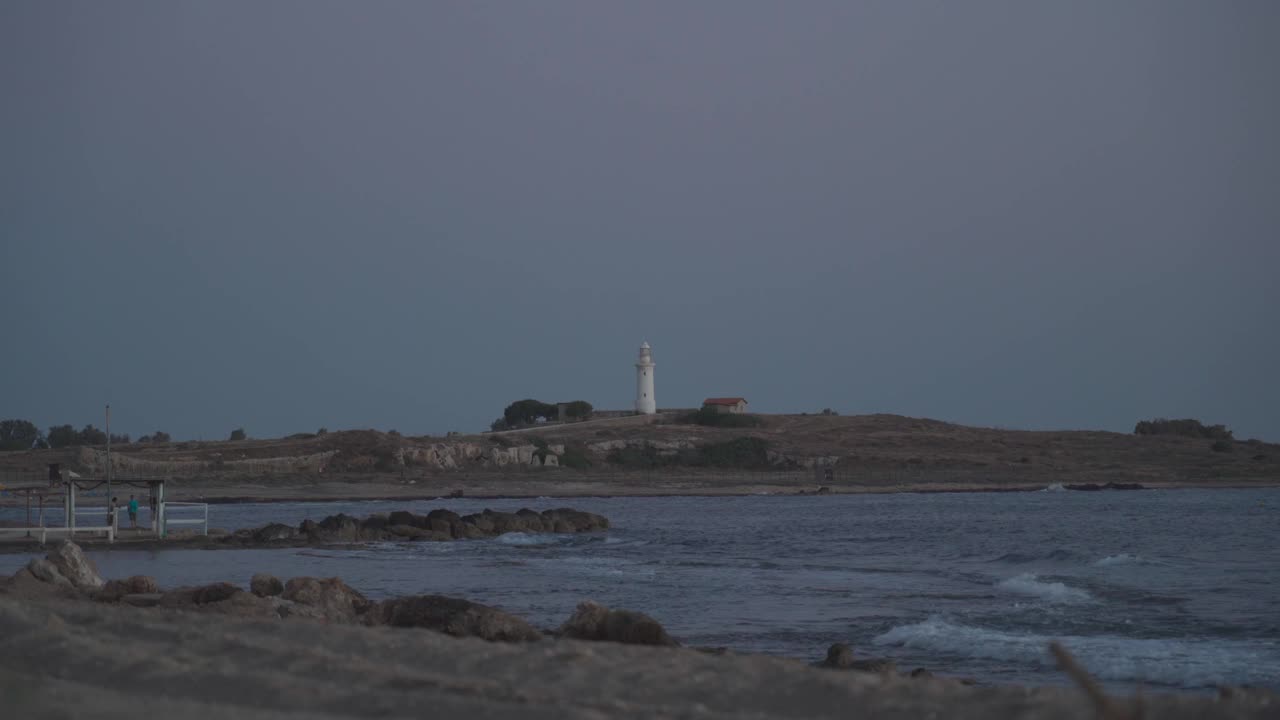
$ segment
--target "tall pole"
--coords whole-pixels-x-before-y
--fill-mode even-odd
[[[107,457],[106,480],[107,489],[106,492],[106,501],[108,508],[110,508],[112,487],[111,441],[110,426],[110,405],[106,404],[106,411]]]

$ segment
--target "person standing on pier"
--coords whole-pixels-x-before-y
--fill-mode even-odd
[[[134,495],[130,495],[129,503],[127,507],[132,530],[137,530],[137,516],[139,505],[138,501]]]

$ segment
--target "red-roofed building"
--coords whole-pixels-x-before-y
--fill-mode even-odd
[[[703,409],[710,409],[716,412],[726,414],[741,414],[746,413],[748,404],[746,398],[736,397],[727,397],[723,398],[708,398],[703,401]]]

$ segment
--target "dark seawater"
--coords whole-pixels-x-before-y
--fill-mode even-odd
[[[422,512],[438,506],[465,512],[570,506],[608,515],[615,528],[605,534],[565,536],[511,534],[493,540],[375,545],[359,549],[99,551],[92,554],[106,577],[151,574],[164,586],[226,580],[247,584],[253,572],[340,577],[372,597],[440,592],[502,607],[544,627],[557,626],[583,598],[648,612],[687,644],[819,659],[832,641],[850,642],[858,655],[894,656],[905,670],[919,666],[994,683],[1062,683],[1045,647],[1057,637],[1093,672],[1113,685],[1197,689],[1223,683],[1280,687],[1280,490],[1178,490],[1174,491],[933,494],[786,497],[573,499],[216,505],[211,508],[211,525],[230,529],[321,517],[341,511],[359,515],[404,508]],[[29,556],[0,554],[0,573],[16,570]]]

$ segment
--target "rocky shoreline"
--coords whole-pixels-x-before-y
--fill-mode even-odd
[[[570,534],[608,530],[609,522],[605,516],[569,508],[552,509],[539,512],[525,508],[512,513],[486,509],[481,512],[463,515],[439,507],[424,514],[402,511],[374,514],[361,518],[341,513],[316,521],[308,519],[295,526],[278,523],[228,532],[214,528],[207,535],[177,534],[162,540],[153,536],[121,532],[115,544],[133,547],[180,547],[191,549],[283,548],[330,544],[352,544],[370,542],[438,542],[492,538],[509,532]],[[0,543],[0,552],[25,552],[31,550],[37,540]],[[79,543],[86,547],[107,547],[111,544],[102,538],[87,538]]]
[[[560,627],[541,630],[499,609],[443,595],[421,595],[372,601],[336,578],[253,576],[248,589],[228,583],[162,590],[144,575],[106,582],[76,545],[67,542],[0,583],[0,633],[9,651],[0,654],[0,688],[6,707],[22,716],[130,717],[143,700],[149,710],[191,718],[419,717],[424,706],[445,714],[522,718],[689,717],[847,717],[852,707],[865,718],[953,717],[958,718],[1273,718],[1278,702],[1273,692],[1238,688],[1223,689],[1219,696],[1150,694],[1134,698],[1112,697],[1091,686],[1089,676],[1066,659],[1064,668],[1085,692],[1067,688],[980,687],[921,669],[900,673],[890,660],[856,657],[849,647],[838,643],[817,663],[681,646],[653,617],[584,601]]]

